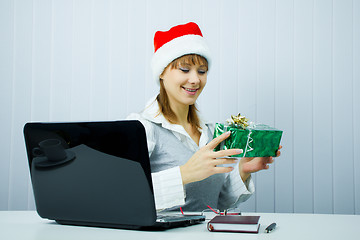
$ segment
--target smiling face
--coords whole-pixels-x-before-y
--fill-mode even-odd
[[[162,79],[170,104],[174,106],[189,106],[194,104],[202,91],[206,84],[207,78],[207,63],[205,59],[197,55],[187,55],[176,60],[171,64],[167,67],[160,77]]]

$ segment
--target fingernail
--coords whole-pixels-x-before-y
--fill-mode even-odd
[[[231,133],[231,131],[227,131],[226,134],[228,137]]]
[[[238,149],[235,151],[239,154],[243,153],[243,150],[242,149]]]

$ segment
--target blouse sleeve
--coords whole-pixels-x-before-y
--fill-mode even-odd
[[[180,167],[174,167],[163,171],[152,173],[152,178],[154,194],[156,209],[160,210],[176,206],[185,205],[185,192],[183,187],[181,174],[180,171]],[[142,123],[145,129],[146,133],[147,141],[149,156],[150,157],[155,148],[156,142],[156,137],[153,128],[152,124],[147,120],[143,118],[140,114],[134,113],[128,116],[127,119],[138,120]]]

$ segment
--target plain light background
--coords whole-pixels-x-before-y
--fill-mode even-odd
[[[31,121],[87,121],[124,119],[129,113],[141,111],[148,99],[157,93],[158,87],[151,78],[150,62],[153,51],[152,39],[156,30],[166,30],[173,25],[194,21],[199,24],[212,50],[212,67],[209,73],[207,85],[198,103],[203,116],[214,122],[222,122],[232,114],[242,113],[252,120],[274,126],[284,131],[282,142],[283,147],[282,154],[268,170],[253,174],[257,192],[241,207],[243,211],[313,213],[360,214],[360,30],[360,0],[180,0],[176,1],[156,0],[0,0],[0,188],[0,210],[18,210],[35,209],[22,131],[25,123]]]

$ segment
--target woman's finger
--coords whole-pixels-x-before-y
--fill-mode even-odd
[[[230,132],[229,130],[228,132],[226,132],[217,137],[207,144],[206,147],[212,150],[223,141],[229,137],[231,133]]]
[[[214,174],[221,173],[226,173],[230,172],[235,168],[231,167],[215,167],[214,169],[213,167]]]
[[[276,157],[279,157],[281,154],[282,153],[278,150],[276,153]]]
[[[239,161],[235,158],[222,158],[214,160],[213,161],[212,163],[216,166],[226,164],[233,164],[238,162]]]
[[[215,158],[220,158],[228,156],[237,155],[243,153],[243,150],[241,149],[229,149],[225,150],[222,150],[215,152],[214,151],[212,157]]]

